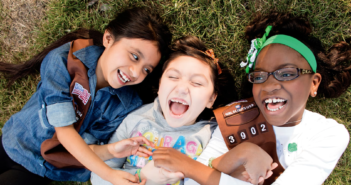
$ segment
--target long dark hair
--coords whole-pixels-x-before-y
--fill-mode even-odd
[[[176,58],[180,56],[190,56],[198,59],[204,62],[210,66],[211,70],[211,75],[214,86],[214,91],[217,95],[217,99],[215,101],[213,105],[213,109],[223,106],[237,99],[238,98],[237,93],[235,87],[235,82],[233,77],[227,68],[226,70],[219,62],[222,72],[219,76],[217,66],[214,62],[212,58],[207,55],[203,53],[208,49],[202,41],[198,37],[192,36],[186,36],[181,38],[180,38],[175,41],[171,48],[173,52],[171,53],[169,58],[163,66],[163,72],[169,64]],[[208,120],[214,116],[213,111],[209,109],[205,108],[205,109],[199,116],[196,120]]]
[[[115,42],[123,38],[138,38],[156,42],[162,57],[166,56],[170,52],[168,47],[172,39],[172,35],[167,25],[162,20],[159,15],[151,13],[147,8],[132,8],[124,11],[120,13],[104,28],[112,34]],[[12,85],[16,80],[40,70],[40,65],[45,56],[52,50],[68,42],[78,39],[94,39],[94,45],[102,45],[102,40],[103,34],[98,31],[82,28],[64,36],[48,46],[44,50],[27,61],[19,64],[12,64],[1,61],[0,64],[0,71],[8,81],[8,86]],[[157,78],[155,75],[150,75],[144,84],[134,87],[136,90],[140,90],[142,85],[146,88],[151,88],[150,84],[146,85],[145,83],[149,83],[155,81],[150,79]],[[143,97],[148,97],[150,93],[138,93]]]
[[[277,34],[282,34],[291,36],[297,39],[306,45],[312,51],[316,58],[317,62],[317,72],[321,74],[322,80],[318,90],[318,95],[328,98],[334,98],[338,97],[345,92],[351,83],[351,40],[350,38],[336,43],[326,51],[324,49],[320,40],[311,35],[312,27],[307,18],[303,16],[295,16],[289,13],[282,13],[272,12],[267,15],[258,14],[246,28],[245,32],[246,38],[250,43],[252,39],[261,37],[265,32],[265,30],[268,25],[272,25],[272,29],[266,39]],[[243,89],[248,92],[248,87],[251,87],[247,83],[243,86],[247,88]]]

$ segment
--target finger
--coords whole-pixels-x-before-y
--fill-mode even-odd
[[[273,171],[268,171],[266,176],[265,179],[268,179],[270,176],[271,178],[271,176],[273,173]]]
[[[140,185],[145,185],[146,183],[146,179],[145,179],[141,181]]]
[[[149,150],[144,147],[139,147],[137,153],[142,153],[147,156],[151,156],[153,153]]]
[[[129,173],[123,171],[124,173],[123,174],[123,178],[129,181],[134,183],[138,183],[139,181],[138,177],[135,176]]]
[[[264,182],[265,178],[264,180],[264,177],[261,176],[260,178],[259,176],[258,183]]]
[[[130,138],[138,142],[139,145],[145,144],[152,147],[155,147],[153,143],[146,138],[142,136],[137,137],[132,138]]]
[[[166,177],[172,179],[176,179],[180,180],[180,179],[184,178],[184,174],[181,172],[172,172],[167,170],[163,168],[160,168],[160,172]]]
[[[278,165],[275,161],[273,164],[272,162],[271,169],[272,170],[273,170],[278,167]]]

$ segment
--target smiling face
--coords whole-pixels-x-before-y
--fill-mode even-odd
[[[103,53],[99,59],[98,64],[96,69],[97,81],[97,88],[99,89],[108,86],[110,86],[116,89],[122,87],[126,85],[132,85],[141,83],[145,78],[156,66],[159,62],[161,55],[158,49],[156,42],[141,39],[127,38],[123,38],[115,42],[112,36],[106,31],[103,38],[103,42],[105,49]]]
[[[302,117],[309,95],[315,96],[314,92],[316,92],[321,79],[319,72],[314,74],[304,74],[293,80],[287,81],[279,81],[275,79],[273,75],[270,75],[264,83],[258,84],[253,84],[253,88],[252,90],[254,98],[257,104],[268,123],[277,126],[293,126],[300,123],[298,120],[302,119]],[[272,72],[279,69],[287,67],[291,67],[305,69],[311,69],[311,68],[307,61],[295,50],[287,46],[279,44],[271,44],[267,46],[259,53],[254,71]]]
[[[214,94],[214,86],[211,74],[210,66],[204,62],[192,57],[186,56],[179,56],[169,63],[162,76],[160,81],[160,85],[158,93],[161,108],[164,116],[168,124],[172,127],[179,127],[193,124],[202,111],[206,108],[211,108],[216,98],[216,94]]]

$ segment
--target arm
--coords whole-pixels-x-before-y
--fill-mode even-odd
[[[264,179],[270,177],[272,174],[272,170],[277,166],[273,161],[269,154],[268,154],[262,149],[258,146],[254,144],[248,142],[244,142],[235,147],[225,154],[213,160],[212,164],[214,168],[222,172],[227,174],[231,174],[231,176],[245,180],[249,180],[242,176],[242,172],[246,171],[250,177],[250,182],[254,184],[264,181]]]
[[[140,136],[141,137],[135,137],[127,139],[124,139],[120,141],[103,145],[89,145],[90,149],[104,161],[114,158],[122,158],[127,157],[131,155],[137,155],[143,157],[148,157],[152,155],[152,152],[141,146],[141,145],[145,144],[149,146],[154,147],[154,144],[152,143],[144,137]]]
[[[84,141],[76,131],[71,124],[70,126],[60,127],[56,127],[55,129],[59,140],[64,147],[80,162],[87,168],[101,177],[106,180],[114,184],[138,184],[138,179],[134,176],[126,172],[121,171],[112,169],[99,158],[90,148]]]
[[[207,166],[208,162],[211,157],[218,157],[227,152],[228,150],[225,144],[220,131],[218,127],[217,127],[212,135],[212,137],[205,149],[197,159],[196,161],[184,155],[177,151],[173,152],[168,151],[168,154],[164,152],[160,152],[160,160],[157,159],[159,150],[156,150],[153,155],[153,159],[155,160],[155,165],[163,167],[170,171],[176,171],[183,172],[186,178],[187,177],[192,179],[185,179],[185,185],[212,184],[220,184],[224,185],[228,183],[223,184],[222,181],[223,177],[227,177],[222,173],[218,171]],[[245,182],[234,178],[230,178],[232,179],[231,183],[238,185],[248,185],[250,184]],[[177,157],[173,158],[168,155],[169,154],[177,155],[181,159],[173,161]]]

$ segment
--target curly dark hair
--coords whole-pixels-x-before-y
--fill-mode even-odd
[[[351,78],[350,74],[351,70],[351,45],[350,47],[351,38],[346,39],[346,41],[341,41],[335,44],[326,51],[323,47],[320,40],[311,35],[312,27],[306,16],[295,16],[289,13],[282,13],[272,12],[267,15],[261,15],[259,12],[254,19],[250,22],[245,31],[245,37],[250,43],[252,39],[261,37],[265,32],[265,30],[268,25],[272,25],[272,29],[267,38],[279,34],[289,35],[297,39],[306,45],[312,51],[316,58],[317,62],[317,73],[321,73],[322,80],[318,90],[318,94],[327,98],[334,98],[338,97],[345,92],[351,83]],[[247,84],[243,87],[247,90]]]
[[[211,69],[211,73],[212,81],[214,85],[214,91],[217,95],[217,99],[215,101],[213,105],[213,109],[215,109],[231,102],[237,100],[238,96],[236,91],[234,79],[229,70],[224,68],[219,61],[219,64],[222,70],[222,72],[219,76],[217,66],[214,62],[212,58],[203,53],[208,49],[205,45],[198,37],[192,36],[185,36],[174,41],[171,48],[173,52],[170,55],[169,59],[165,63],[163,67],[163,72],[167,68],[168,64],[172,62],[176,58],[182,56],[190,56],[198,59],[204,62],[209,65]],[[196,120],[208,120],[214,116],[213,111],[206,108],[199,116]]]

